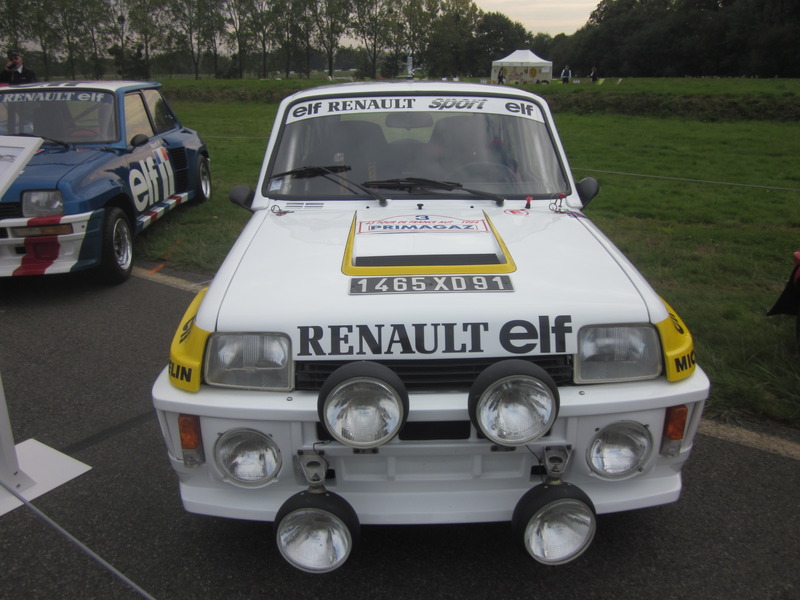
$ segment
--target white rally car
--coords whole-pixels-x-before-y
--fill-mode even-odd
[[[677,501],[681,490],[681,467],[689,457],[710,381],[695,362],[692,339],[684,323],[607,238],[581,212],[599,189],[595,180],[574,181],[546,103],[536,96],[510,87],[436,83],[400,82],[323,87],[299,93],[281,102],[256,190],[235,187],[230,198],[254,213],[211,285],[196,296],[173,339],[169,363],[153,387],[153,398],[186,509],[195,513],[274,522],[276,544],[289,563],[308,572],[332,571],[347,560],[361,524],[419,524],[511,521],[516,538],[536,560],[546,564],[566,563],[580,555],[594,539],[596,515]]]

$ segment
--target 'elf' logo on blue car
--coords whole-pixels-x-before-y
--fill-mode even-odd
[[[140,168],[132,167],[129,174],[129,183],[135,206],[141,212],[174,194],[175,190],[174,174],[167,151],[162,147],[153,152],[151,156],[138,162]]]

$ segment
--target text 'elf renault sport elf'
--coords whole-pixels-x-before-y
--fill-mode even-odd
[[[693,342],[686,325],[581,210],[599,191],[595,180],[574,181],[547,105],[537,96],[513,88],[467,84],[399,82],[324,87],[299,93],[281,103],[256,190],[235,187],[230,198],[254,213],[211,285],[196,295],[173,339],[169,363],[154,385],[153,398],[185,508],[195,513],[272,522],[279,552],[291,565],[313,574],[335,570],[349,558],[361,525],[511,522],[514,540],[541,564],[562,564],[581,556],[594,538],[597,515],[677,501],[681,490],[681,467],[689,457],[710,381],[695,362]]]

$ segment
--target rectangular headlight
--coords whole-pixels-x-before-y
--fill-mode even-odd
[[[600,383],[630,381],[655,378],[660,375],[662,366],[661,351],[657,330],[649,325],[633,325],[629,326],[595,326],[582,328],[578,337],[578,353],[575,366],[575,383]]]
[[[28,217],[59,216],[64,214],[64,207],[63,198],[61,192],[57,190],[35,190],[22,193],[22,213],[24,217]]]
[[[279,391],[290,391],[293,387],[293,363],[291,357],[291,344],[288,336],[273,333],[263,334],[219,333],[210,335],[205,358],[205,381],[210,385],[225,387]]]

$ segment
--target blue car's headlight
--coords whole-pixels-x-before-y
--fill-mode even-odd
[[[60,191],[56,190],[33,190],[22,193],[22,213],[24,217],[29,217],[60,216],[64,214],[64,206],[63,197]]]

